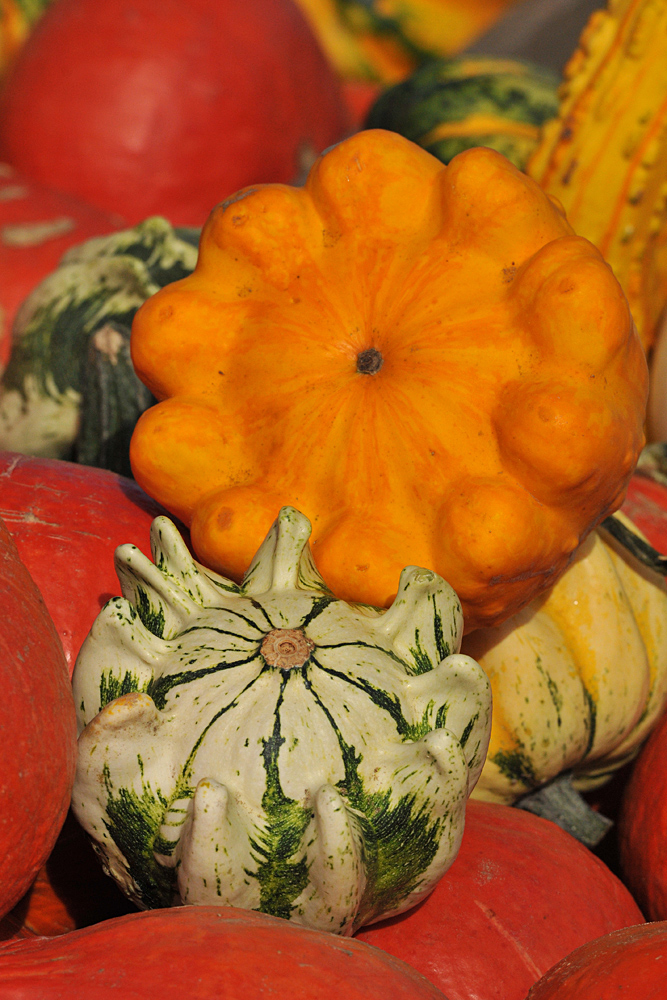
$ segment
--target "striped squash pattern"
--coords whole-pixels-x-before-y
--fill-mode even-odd
[[[482,56],[469,56],[456,59],[429,60],[409,77],[384,91],[369,111],[366,128],[380,128],[395,131],[421,146],[445,163],[464,150],[477,146],[487,146],[507,157],[518,169],[523,169],[539,141],[542,125],[558,113],[557,78],[546,69],[520,61]]]
[[[156,401],[134,374],[129,351],[130,331],[136,310],[161,287],[191,273],[197,260],[198,230],[174,229],[166,220],[156,215],[129,229],[88,240],[67,250],[59,266],[39,284],[22,304],[13,323],[11,357],[0,382],[0,448],[41,457],[66,459],[131,476],[128,455],[129,441],[138,416]]]
[[[454,859],[462,836],[465,804],[483,766],[490,730],[490,684],[477,662],[458,651],[463,628],[460,605],[452,588],[433,572],[412,566],[402,570],[396,598],[388,611],[337,601],[318,574],[309,548],[310,522],[293,508],[284,507],[239,586],[195,564],[173,523],[157,517],[152,530],[153,563],[131,544],[117,549],[116,562],[124,597],[111,600],[97,618],[77,660],[73,681],[81,731],[73,807],[111,874],[141,908],[186,903],[233,905],[272,914],[312,927],[349,935],[362,924],[405,910],[425,897]]]

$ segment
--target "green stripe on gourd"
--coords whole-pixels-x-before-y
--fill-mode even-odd
[[[130,330],[135,313],[144,301],[165,285],[192,272],[198,255],[190,231],[176,232],[165,219],[153,217],[128,230],[90,240],[67,251],[58,269],[46,278],[24,302],[14,322],[12,354],[0,385],[0,448],[45,457],[64,458],[130,475],[129,440],[139,414],[156,401],[135,375],[129,353]]]
[[[434,60],[424,64],[412,76],[384,92],[370,110],[366,124],[367,128],[381,128],[397,132],[426,149],[446,164],[458,153],[474,146],[488,146],[503,154],[522,170],[539,139],[542,124],[557,114],[557,78],[547,70],[522,62],[480,56],[467,58]]]
[[[209,902],[253,909],[346,935],[362,924],[407,909],[424,897],[455,858],[462,833],[465,802],[483,766],[490,729],[490,685],[475,660],[458,653],[462,629],[460,603],[450,586],[432,572],[409,566],[401,575],[396,599],[388,611],[350,605],[333,598],[316,571],[308,543],[310,523],[293,508],[283,508],[240,586],[196,565],[172,522],[158,517],[152,528],[153,562],[129,544],[117,550],[116,563],[124,597],[111,600],[97,618],[77,660],[73,681],[81,731],[73,808],[113,876],[140,907]]]

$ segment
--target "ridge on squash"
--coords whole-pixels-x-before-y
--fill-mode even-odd
[[[239,586],[196,565],[173,523],[161,516],[152,527],[153,563],[132,545],[120,546],[115,557],[124,598],[112,599],[98,617],[77,659],[73,681],[81,731],[73,809],[120,887],[141,907],[161,907],[179,903],[213,903],[259,910],[317,928],[350,935],[357,926],[412,907],[423,898],[453,861],[461,839],[466,800],[483,766],[490,726],[490,686],[476,661],[460,653],[461,607],[450,586],[433,572],[412,566],[401,573],[397,598],[389,611],[351,606],[333,597],[316,570],[308,543],[310,524],[293,508],[283,508]]]

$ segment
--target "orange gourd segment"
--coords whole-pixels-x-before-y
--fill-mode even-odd
[[[536,184],[486,147],[465,151],[447,166],[393,132],[362,131],[319,157],[303,190],[273,184],[246,189],[214,210],[202,234],[199,264],[191,276],[160,291],[137,312],[132,335],[133,360],[140,376],[161,402],[140,417],[130,453],[137,481],[189,525],[198,558],[218,571],[239,578],[282,505],[295,505],[313,522],[312,549],[327,581],[344,599],[384,606],[394,595],[403,565],[422,565],[443,574],[462,598],[467,629],[498,622],[517,610],[560,574],[579,542],[622,498],[643,439],[647,366],[621,289],[595,247],[573,234],[562,213]]]

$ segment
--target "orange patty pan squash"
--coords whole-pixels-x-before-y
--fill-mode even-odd
[[[534,182],[489,148],[462,152],[447,166],[398,134],[370,129],[340,143],[318,158],[303,189],[273,184],[244,189],[214,209],[202,234],[198,266],[192,275],[157,292],[136,314],[131,338],[136,372],[161,402],[142,415],[131,442],[131,462],[139,484],[191,527],[194,549],[206,566],[239,578],[283,504],[295,504],[312,520],[314,556],[333,589],[347,600],[383,606],[394,596],[403,565],[422,565],[444,575],[461,597],[468,630],[502,621],[557,578],[584,536],[621,503],[643,441],[647,367],[621,287],[593,244],[575,235],[558,207]]]

